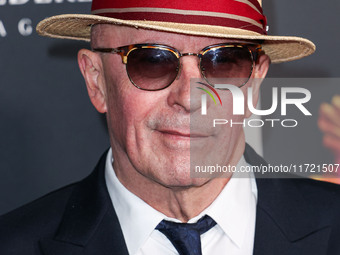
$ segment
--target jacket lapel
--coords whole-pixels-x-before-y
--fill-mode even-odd
[[[47,239],[40,240],[41,249],[45,255],[91,254],[112,255],[116,254],[123,255],[128,255],[126,246],[120,226],[105,184],[105,180],[104,176],[106,152],[100,160],[94,172],[88,177],[74,186],[74,189],[66,207],[61,223],[57,232],[54,237]]]
[[[270,178],[257,178],[258,199],[256,221],[254,249],[254,255],[286,255],[317,254],[319,255],[326,254],[327,243],[330,232],[329,221],[330,215],[325,214],[325,210],[314,204],[312,199],[309,200],[310,191],[303,188],[300,184],[308,181],[300,179],[268,179]],[[252,148],[247,145],[245,155],[246,161],[252,165],[268,165]]]

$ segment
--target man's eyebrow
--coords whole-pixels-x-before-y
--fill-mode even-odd
[[[144,40],[138,41],[139,42],[135,44],[157,44],[166,45],[170,45],[170,43],[166,41],[154,39],[148,39]]]
[[[165,41],[161,39],[145,39],[137,42],[130,43],[131,45],[136,44],[154,44],[165,45],[173,47],[178,49],[179,51],[181,47],[172,45],[172,44],[167,41]],[[236,43],[244,44],[257,45],[262,43],[264,41],[246,40],[230,39],[226,39],[226,41],[222,41],[219,43],[213,43],[205,45],[204,47],[211,45],[223,43],[229,44],[227,43],[234,44],[232,43],[238,44]],[[128,45],[130,44],[125,44]],[[219,39],[221,39],[220,37]]]

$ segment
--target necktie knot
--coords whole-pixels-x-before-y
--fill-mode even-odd
[[[195,223],[180,223],[172,222],[164,220],[160,222],[156,229],[163,233],[171,242],[179,253],[181,255],[202,255],[201,249],[201,245],[200,236],[216,225],[216,222],[209,216],[205,215],[205,216]]]

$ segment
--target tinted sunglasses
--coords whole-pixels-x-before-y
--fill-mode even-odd
[[[224,83],[232,84],[236,86],[240,87],[246,84],[250,78],[252,74],[254,66],[260,52],[262,52],[261,45],[257,44],[246,44],[225,43],[221,44],[217,44],[205,47],[198,53],[182,53],[170,46],[157,44],[139,44],[131,45],[115,48],[94,48],[93,51],[105,53],[120,54],[122,61],[126,66],[127,74],[132,84],[136,87],[143,90],[153,91],[165,89],[172,84],[179,74],[181,67],[180,58],[186,56],[195,56],[199,58],[199,68],[202,76],[210,85],[214,86],[213,81],[216,78],[223,78]]]

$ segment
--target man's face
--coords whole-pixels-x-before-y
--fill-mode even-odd
[[[181,72],[175,81],[165,89],[157,91],[144,91],[133,86],[127,75],[126,68],[118,54],[91,53],[99,56],[92,61],[94,68],[98,70],[97,76],[91,79],[97,82],[100,93],[94,93],[94,99],[90,97],[97,109],[102,112],[107,112],[107,117],[109,132],[114,159],[114,167],[119,178],[128,175],[132,178],[137,178],[141,177],[153,182],[170,187],[198,185],[204,184],[207,180],[190,178],[190,152],[202,164],[209,159],[221,165],[236,164],[244,145],[242,125],[237,125],[231,128],[227,126],[215,128],[209,123],[193,123],[190,127],[190,120],[194,119],[199,122],[201,111],[200,97],[192,98],[190,87],[190,78],[201,78],[198,66],[198,58],[194,56],[181,57]],[[191,52],[197,53],[206,46],[231,41],[224,39],[192,36],[109,25],[99,25],[94,28],[92,42],[92,48],[114,48],[127,45],[145,43],[152,43],[169,45],[177,49],[182,53]],[[245,116],[232,116],[232,100],[230,92],[223,91],[219,93],[223,102],[223,115],[225,119],[232,119],[236,122],[241,122]],[[242,87],[244,93],[249,85]],[[208,111],[212,104],[208,103]],[[102,100],[97,98],[102,96]]]

